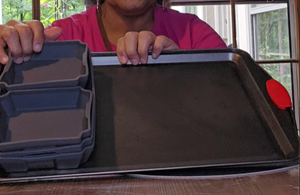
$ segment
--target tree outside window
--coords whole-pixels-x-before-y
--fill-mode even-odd
[[[290,58],[289,39],[289,31],[287,13],[287,8],[282,9],[261,13],[257,14],[253,16],[255,21],[254,20],[254,25],[256,25],[257,32],[255,33],[257,38],[256,39],[256,45],[258,46],[258,50],[255,57],[260,60],[271,60],[286,59]]]
[[[5,23],[9,21],[10,20],[15,20],[22,21],[31,20],[32,18],[32,0],[2,0],[2,23]]]
[[[50,25],[53,21],[67,17],[77,13],[79,13],[85,10],[85,5],[84,5],[82,0],[42,0],[40,1],[41,9],[41,22],[42,22],[44,26],[46,26]]]
[[[41,12],[41,21],[45,27],[51,24],[55,20],[64,18],[72,15],[76,13],[79,13],[85,10],[85,6],[82,0],[40,0]],[[5,23],[11,20],[25,21],[32,20],[32,0],[2,0],[2,23]]]

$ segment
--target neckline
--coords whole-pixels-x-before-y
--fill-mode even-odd
[[[111,44],[109,40],[105,29],[103,25],[102,19],[102,15],[101,8],[99,5],[99,9],[96,9],[96,16],[98,25],[102,39],[105,47],[107,51],[112,51],[112,49]]]

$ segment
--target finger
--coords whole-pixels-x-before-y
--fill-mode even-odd
[[[6,64],[8,61],[8,57],[4,49],[4,48],[6,45],[6,44],[1,38],[0,42],[1,40],[0,55],[0,63],[2,64]]]
[[[49,29],[45,31],[44,30],[45,37],[45,41],[54,41],[58,39],[62,33],[62,29],[59,27],[54,27]]]
[[[139,62],[139,56],[137,51],[138,45],[138,32],[129,32],[125,34],[124,39],[124,44],[125,50],[127,57],[129,60],[133,65],[137,65]]]
[[[1,35],[0,39],[2,39],[8,47],[10,50],[13,57],[14,55],[14,60],[16,63],[20,63],[23,61],[22,56],[23,56],[22,49],[19,38],[19,36],[18,32],[14,27],[6,25],[4,25],[0,27],[0,33],[1,31],[0,37]]]
[[[138,40],[138,48],[139,60],[142,64],[146,64],[148,60],[148,52],[151,47],[152,49],[152,46],[155,40],[156,35],[153,33],[149,31],[142,31],[139,33]]]
[[[43,29],[43,25],[38,21],[20,22],[12,20],[6,24],[12,27],[17,31],[19,38],[19,44],[21,48],[21,53],[17,53],[20,51],[14,51],[14,48],[11,47],[12,44],[15,45],[17,44],[16,40],[13,40],[14,43],[10,43],[6,42],[11,51],[14,59],[15,64],[16,63],[20,63],[24,61],[28,61],[30,58],[33,51],[38,52],[41,50],[43,41],[44,41]]]
[[[163,50],[178,50],[179,48],[172,40],[164,36],[156,36],[153,46],[152,55],[153,58],[157,58]]]
[[[117,42],[117,47],[116,52],[120,63],[123,64],[127,64],[128,62],[128,58],[126,54],[125,47],[124,37],[120,38]]]
[[[22,56],[18,56],[22,58],[22,59],[21,63],[23,61],[23,57],[26,56],[30,56],[33,51],[32,40],[33,36],[33,32],[29,26],[24,23],[18,23],[14,25],[14,28],[17,30],[19,37],[22,52]]]
[[[32,41],[31,45],[34,52],[40,52],[42,50],[43,44],[45,40],[44,32],[44,28],[41,22],[36,20],[32,21],[26,22],[23,22],[30,27],[32,34],[33,32],[32,37],[31,41]],[[22,41],[22,38],[21,39]]]

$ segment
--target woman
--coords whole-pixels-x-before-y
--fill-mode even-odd
[[[38,21],[21,22],[11,21],[4,25],[0,25],[0,36],[2,44],[0,48],[0,63],[5,64],[8,60],[3,48],[7,45],[10,49],[14,57],[14,61],[18,63],[29,60],[32,52],[38,52],[42,49],[43,41],[64,40],[80,40],[87,43],[92,52],[99,52],[112,50],[117,52],[120,63],[125,64],[129,61],[133,64],[147,63],[148,52],[151,48],[153,58],[157,58],[162,50],[193,49],[227,48],[223,41],[213,29],[194,15],[188,14],[182,14],[173,10],[159,6],[156,0],[103,0],[86,11],[64,19],[58,20],[44,30],[42,24]]]

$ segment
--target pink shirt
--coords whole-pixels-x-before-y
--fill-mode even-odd
[[[201,20],[196,15],[188,14],[182,14],[177,11],[166,8],[162,10],[162,7],[157,6],[155,10],[155,20],[152,31],[156,35],[163,35],[171,39],[178,45],[180,49],[203,49],[222,48],[226,48],[225,44],[218,34],[207,24]],[[96,12],[96,5],[86,11],[67,18],[58,20],[53,22],[52,25],[46,28],[47,29],[53,26],[57,26],[61,27],[63,31],[58,40],[79,40],[87,44],[92,52],[99,52],[106,51],[100,32],[97,21]],[[116,46],[111,44],[112,50],[116,51]]]

